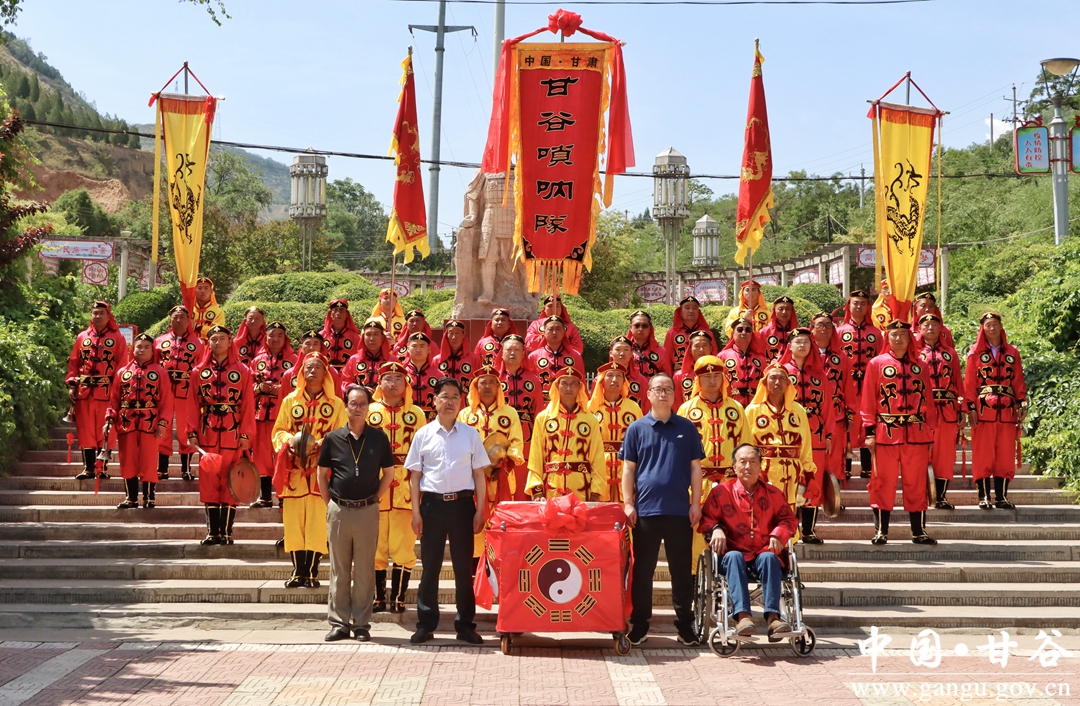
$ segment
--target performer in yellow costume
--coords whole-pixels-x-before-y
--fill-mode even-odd
[[[893,319],[892,311],[889,305],[891,290],[887,279],[883,279],[880,284],[878,296],[872,306],[871,313],[871,320],[875,327],[883,331],[885,331]]]
[[[214,282],[208,277],[199,277],[196,282],[196,299],[191,322],[194,333],[205,342],[207,338],[209,329],[217,325],[225,326],[225,314],[223,308],[217,303]]]
[[[412,572],[417,560],[415,552],[416,536],[412,529],[412,502],[410,484],[410,474],[403,465],[416,431],[427,422],[424,413],[412,400],[412,390],[406,368],[398,362],[385,362],[380,366],[378,381],[368,413],[367,424],[386,432],[395,460],[394,477],[389,490],[380,501],[380,522],[375,564],[375,577],[376,591],[373,610],[378,613],[387,609],[385,585],[387,570],[393,562],[391,581],[390,611],[399,613],[404,612],[405,596]]]
[[[317,476],[318,447],[326,434],[345,425],[348,421],[345,406],[338,396],[327,359],[319,353],[311,353],[305,357],[298,374],[296,390],[286,396],[282,402],[272,433],[273,447],[277,456],[273,481],[278,496],[282,502],[285,548],[292,556],[294,568],[293,576],[285,583],[286,588],[306,587],[318,588],[318,564],[322,555],[327,553],[327,507],[319,492]],[[314,437],[315,445],[302,464],[293,436],[302,430]]]
[[[753,323],[754,332],[759,331],[769,323],[771,318],[771,312],[761,291],[761,286],[756,280],[746,280],[741,286],[739,304],[730,311],[725,322],[724,330],[730,338],[733,325],[739,318],[745,318]]]
[[[584,377],[577,368],[568,366],[562,369],[552,382],[548,406],[538,414],[534,429],[528,463],[529,473],[525,488],[526,494],[534,498],[546,497],[550,498],[575,493],[581,500],[598,501],[606,487],[603,442],[596,417],[588,411],[588,400],[585,394]]]
[[[733,453],[736,446],[751,441],[743,406],[728,395],[728,383],[724,361],[713,355],[699,356],[694,365],[694,380],[688,400],[679,407],[678,415],[692,421],[700,435],[705,456],[702,460],[702,503],[707,499],[714,485],[734,476],[733,463]],[[705,548],[705,536],[695,532],[693,547],[694,566],[696,572],[696,558]]]
[[[769,367],[760,382],[753,400],[746,408],[746,418],[752,443],[760,449],[763,455],[762,478],[783,491],[790,507],[795,513],[799,486],[805,486],[817,468],[813,458],[811,433],[805,409],[796,401],[796,392],[783,368],[774,364]]]
[[[369,318],[380,318],[384,325],[385,334],[389,340],[392,348],[404,329],[406,323],[403,309],[394,292],[389,288],[382,288],[379,293],[379,299],[373,308]]]
[[[626,368],[618,363],[609,362],[597,368],[597,375],[588,407],[598,421],[603,442],[605,469],[604,478],[605,486],[598,499],[603,502],[623,502],[621,488],[622,462],[618,457],[626,430],[630,424],[642,416],[641,407],[629,397],[629,385]]]
[[[497,371],[491,366],[482,366],[470,383],[468,394],[468,406],[461,410],[457,419],[478,430],[487,447],[488,438],[495,434],[501,434],[503,438],[494,440],[505,450],[505,457],[498,463],[493,462],[488,471],[486,495],[486,517],[490,517],[496,505],[500,502],[513,500],[516,484],[513,472],[514,466],[525,463],[523,433],[518,414],[514,408],[506,402]],[[485,542],[484,533],[474,535],[474,557],[481,557]]]

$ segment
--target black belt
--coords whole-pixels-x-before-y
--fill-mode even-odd
[[[359,500],[351,500],[342,498],[332,497],[331,500],[340,506],[346,508],[362,508],[379,503],[379,499],[377,495],[373,495],[365,499]]]
[[[473,490],[464,490],[451,493],[442,494],[431,492],[423,492],[422,497],[437,500],[444,502],[450,502],[472,497],[473,493]]]

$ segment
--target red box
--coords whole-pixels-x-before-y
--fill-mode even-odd
[[[629,532],[622,506],[617,503],[584,503],[572,494],[543,502],[503,502],[496,507],[490,521],[483,561],[477,572],[475,587],[478,605],[490,609],[494,598],[499,606],[496,628],[500,633],[591,631],[623,632],[630,613],[630,581],[632,561]]]

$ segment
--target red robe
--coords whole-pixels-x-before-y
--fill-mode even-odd
[[[366,346],[362,346],[361,350],[350,357],[341,371],[338,383],[339,396],[344,400],[346,391],[350,386],[355,384],[374,389],[378,383],[379,366],[386,362],[390,362],[390,346],[385,340],[383,346],[379,353],[373,355]]]
[[[272,477],[274,472],[273,430],[280,408],[281,397],[280,390],[275,394],[255,393],[255,408],[256,434],[252,447],[252,459],[259,470],[260,476]],[[290,348],[285,348],[276,356],[265,350],[253,359],[251,369],[254,387],[261,381],[281,385],[285,373],[292,370],[297,364],[297,356]]]
[[[922,342],[919,352],[919,357],[928,367],[931,381],[933,396],[938,415],[938,424],[931,452],[931,462],[936,478],[950,479],[954,476],[962,393],[962,383],[959,358],[954,348],[948,345],[942,336],[934,347]]]
[[[121,476],[125,479],[139,478],[142,482],[157,483],[157,459],[159,442],[155,435],[159,427],[168,430],[174,413],[172,391],[167,372],[160,364],[151,361],[142,366],[133,360],[118,370],[111,387],[109,405],[104,417],[113,423],[117,435]]]
[[[634,364],[639,373],[647,380],[657,373],[662,372],[672,375],[673,371],[670,355],[668,351],[658,345],[655,338],[655,330],[651,323],[645,345],[639,346],[634,339],[632,329],[627,332],[626,337],[632,341]]]
[[[788,373],[789,379],[796,392],[796,401],[805,409],[810,430],[812,451],[815,464],[820,472],[826,468],[826,440],[831,439],[833,444],[844,443],[832,435],[834,430],[833,403],[834,385],[829,380],[820,355],[812,348],[801,370],[795,363],[789,351],[785,351],[780,358],[780,363]],[[813,474],[808,482],[805,497],[811,506],[820,506],[822,499],[822,488],[824,480],[824,473],[818,472]]]
[[[350,318],[340,332],[336,332],[328,320],[321,332],[324,339],[323,346],[323,352],[334,369],[340,372],[350,357],[363,347],[362,339],[355,325]]]
[[[875,327],[868,314],[861,325],[856,325],[847,314],[843,322],[837,329],[840,338],[842,351],[850,363],[851,376],[854,381],[858,398],[853,407],[860,410],[862,406],[861,398],[865,373],[868,363],[887,348],[885,338],[881,330]],[[863,425],[856,420],[849,427],[849,441],[852,448],[860,448],[863,444]]]
[[[725,368],[728,379],[730,396],[745,407],[752,401],[757,389],[758,383],[768,362],[762,349],[759,338],[755,334],[748,349],[744,351],[737,346],[732,338],[718,356],[725,364]]]
[[[564,314],[559,317],[565,321],[566,329],[563,345],[575,350],[580,354],[584,352],[584,344],[578,327],[570,320],[564,309]],[[547,343],[541,330],[545,316],[530,322],[525,338],[527,351],[531,352],[544,346]]]
[[[444,332],[440,345],[440,350],[432,362],[442,376],[453,377],[462,385],[463,390],[467,393],[476,371],[481,367],[479,358],[471,349],[467,335],[463,338],[461,346],[457,352],[451,352],[448,339]]]
[[[1003,331],[1001,346],[996,354],[990,347],[980,329],[976,343],[968,353],[964,382],[964,401],[969,411],[975,411],[977,423],[972,433],[972,474],[976,480],[991,476],[1012,479],[1015,475],[1016,462],[1015,451],[1019,430],[1019,407],[1026,399],[1026,384],[1018,349],[1007,342]]]
[[[241,455],[239,448],[243,438],[253,441],[256,433],[254,393],[251,374],[248,368],[239,362],[234,347],[225,361],[218,363],[208,352],[196,368],[194,376],[198,414],[188,420],[186,435],[194,434],[200,447],[207,452],[218,454],[222,457],[220,472],[208,475],[200,469],[199,485],[201,502],[209,504],[217,503],[235,506],[237,502],[228,489],[227,475],[230,468]]]
[[[178,438],[178,449],[180,454],[189,454],[194,452],[194,447],[189,445],[187,437],[183,432],[187,419],[197,412],[191,376],[196,364],[203,357],[205,345],[202,340],[190,330],[181,336],[176,336],[171,330],[155,339],[155,348],[158,359],[170,379],[173,399],[173,416],[178,420],[175,425]],[[172,454],[172,434],[170,428],[159,442],[159,453],[167,455]]]
[[[827,454],[825,469],[842,480],[844,477],[849,418],[856,424],[861,424],[856,387],[851,371],[850,361],[842,351],[839,335],[835,331],[830,345],[824,349],[819,349],[831,390],[833,410],[833,439],[832,453]]]
[[[576,368],[584,376],[585,370],[581,354],[565,345],[558,351],[552,351],[546,344],[540,348],[531,352],[529,358],[532,368],[537,370],[546,402],[551,382],[562,369],[569,367]]]
[[[506,402],[517,411],[523,435],[523,454],[526,462],[515,467],[515,500],[526,500],[524,489],[527,473],[527,466],[535,418],[544,407],[544,398],[542,385],[538,376],[528,368],[526,364],[521,366],[516,373],[512,374],[506,371],[501,364],[497,368],[500,373],[500,382]]]
[[[109,322],[100,333],[91,325],[77,335],[69,358],[66,379],[67,385],[74,390],[74,409],[79,446],[83,449],[100,449],[105,445],[102,436],[106,410],[111,396],[111,388],[115,373],[128,362],[128,350],[126,342],[111,315]]]
[[[871,508],[892,511],[895,502],[896,484],[899,475],[902,482],[904,509],[909,512],[921,512],[927,509],[927,473],[930,449],[937,423],[937,413],[927,364],[918,359],[913,342],[906,355],[898,359],[890,350],[874,358],[868,364],[863,382],[861,418],[864,429],[873,428],[876,445],[873,472],[868,488]]]
[[[431,360],[426,361],[423,367],[418,369],[408,356],[403,362],[409,376],[409,383],[412,389],[412,395],[413,403],[424,411],[427,421],[432,422],[436,416],[434,405],[434,385],[441,376]]]
[[[793,537],[798,529],[798,523],[782,491],[759,479],[752,496],[736,477],[714,486],[702,508],[702,515],[698,529],[708,540],[716,527],[720,527],[727,538],[727,551],[740,551],[747,562],[751,562],[760,554],[768,549],[771,537],[776,537],[783,547]]]
[[[676,307],[674,314],[672,327],[668,331],[665,337],[664,350],[668,353],[671,360],[672,370],[681,369],[685,357],[690,345],[690,334],[700,330],[706,332],[713,341],[713,350],[716,351],[718,347],[714,337],[706,321],[703,313],[699,313],[698,321],[692,326],[687,326],[682,318],[680,308]],[[676,397],[679,398],[678,385],[677,385]],[[677,404],[685,400],[678,399]]]

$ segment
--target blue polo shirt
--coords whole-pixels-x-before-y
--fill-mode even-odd
[[[673,412],[666,422],[658,421],[651,412],[634,422],[627,428],[619,455],[620,459],[637,463],[635,478],[636,492],[635,504],[638,516],[687,515],[689,511],[689,496],[692,460],[702,460],[705,456],[699,433],[693,423]]]

